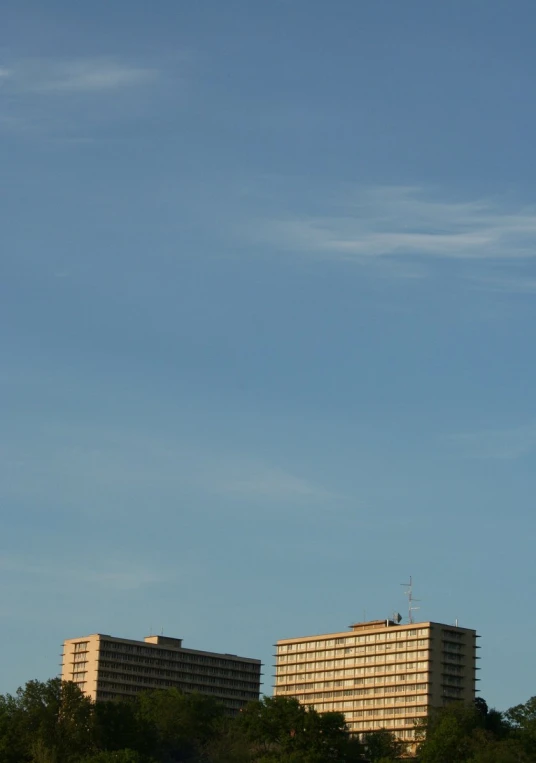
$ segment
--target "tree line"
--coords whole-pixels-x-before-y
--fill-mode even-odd
[[[184,694],[174,688],[142,693],[131,701],[93,702],[73,683],[52,679],[46,682],[30,681],[13,695],[0,695],[0,763],[352,763],[356,762],[385,763],[402,759],[407,751],[389,731],[381,730],[365,734],[360,740],[350,734],[342,713],[320,713],[287,697],[264,698],[248,704],[234,718],[227,715],[223,706],[212,698],[197,694]],[[469,705],[454,703],[434,712],[416,727],[419,763],[536,763],[536,697],[503,713],[489,708],[483,699]]]

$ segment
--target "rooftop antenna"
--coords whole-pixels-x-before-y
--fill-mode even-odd
[[[412,576],[409,577],[409,583],[400,584],[406,588],[404,593],[408,598],[408,619],[410,624],[413,624],[414,621],[413,616],[413,612],[418,610],[421,608],[413,606],[413,602],[420,601],[413,598],[413,587]]]

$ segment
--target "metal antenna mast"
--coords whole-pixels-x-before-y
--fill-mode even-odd
[[[408,619],[410,624],[414,623],[413,616],[413,612],[418,610],[421,608],[413,606],[413,602],[420,600],[413,598],[413,587],[412,576],[409,577],[409,583],[400,584],[406,588],[404,593],[408,598]]]

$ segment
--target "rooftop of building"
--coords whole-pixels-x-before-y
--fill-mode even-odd
[[[405,623],[400,623],[388,618],[386,619],[357,622],[349,626],[350,630],[281,639],[276,642],[276,644],[319,640],[329,638],[346,638],[357,632],[365,633],[374,632],[383,632],[394,629],[399,630],[407,630],[437,627],[449,629],[453,631],[464,633],[470,633],[477,635],[474,629],[466,628],[460,626],[456,624],[440,623],[432,621],[428,621]]]
[[[146,636],[143,640],[129,639],[113,636],[109,634],[95,633],[73,638],[65,639],[64,643],[67,644],[75,643],[93,639],[106,640],[113,642],[139,646],[145,646],[161,648],[197,655],[223,657],[243,662],[261,665],[261,660],[254,658],[245,657],[234,654],[186,648],[182,646],[183,639],[173,637],[165,636],[161,634]]]

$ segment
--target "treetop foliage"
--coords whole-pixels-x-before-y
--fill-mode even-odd
[[[251,702],[235,717],[229,717],[215,699],[198,694],[184,694],[175,688],[143,693],[128,702],[95,702],[84,696],[74,684],[52,679],[46,682],[30,681],[14,695],[0,695],[0,763],[352,763],[356,762],[387,763],[402,759],[406,750],[389,731],[382,729],[366,734],[359,740],[351,736],[342,713],[319,713],[291,698],[277,697]],[[536,700],[535,696],[525,704],[513,707],[504,714],[489,708],[482,699],[472,705],[452,704],[433,713],[416,728],[419,737],[418,758],[421,763],[536,763]]]
[[[421,739],[418,751],[419,763],[501,763],[531,763],[536,760],[536,737],[530,735],[536,731],[536,697],[504,713],[489,708],[484,700],[479,698],[471,705],[460,703],[452,703],[441,709],[432,713],[417,729]]]

